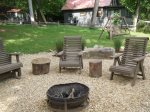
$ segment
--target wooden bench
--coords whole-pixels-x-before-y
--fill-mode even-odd
[[[15,77],[17,78],[21,78],[21,67],[24,65],[20,62],[19,57],[19,53],[12,53],[8,54],[5,50],[4,48],[2,39],[0,37],[0,74],[9,73],[10,74],[15,73]],[[13,62],[12,64],[12,56],[15,56],[16,58],[16,62],[15,63]]]

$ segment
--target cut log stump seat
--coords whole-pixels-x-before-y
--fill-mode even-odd
[[[32,72],[34,75],[45,74],[49,73],[50,65],[50,59],[48,58],[35,58],[37,59],[33,59],[32,62]]]
[[[98,77],[102,76],[102,60],[91,60],[89,63],[89,75],[92,77]]]

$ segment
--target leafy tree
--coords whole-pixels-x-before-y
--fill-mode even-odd
[[[66,0],[33,0],[33,3],[36,10],[37,8],[37,1],[38,3],[38,9],[42,10],[39,12],[39,10],[36,11],[39,13],[41,13],[42,11],[43,15],[45,15],[47,19],[56,20],[61,20],[59,19],[63,18],[63,16],[61,10],[62,6],[63,6]]]
[[[139,17],[147,18],[148,17],[149,19],[150,8],[150,4],[149,0],[120,0],[121,4],[125,6],[129,11],[133,13],[133,21],[134,29],[136,32],[136,28],[137,22]],[[145,10],[149,12],[149,13],[146,14],[145,12],[140,14],[140,10]],[[148,15],[148,16],[145,15],[149,14]]]
[[[1,0],[0,3],[1,4],[2,4],[7,7],[17,8],[21,8],[23,11],[27,11],[28,9],[28,1],[26,0]]]
[[[63,16],[61,10],[61,9],[64,4],[66,0],[50,0],[49,2],[49,6],[47,11],[50,12],[46,14],[51,15],[49,16],[53,17],[53,19],[59,20],[57,19],[62,18],[63,18]]]
[[[53,20],[63,18],[62,14],[61,9],[64,4],[66,0],[32,0],[33,6],[33,11],[34,9],[33,13],[36,10],[38,13],[42,12],[44,16],[45,14],[47,18],[52,18]],[[29,13],[29,11],[28,0],[0,0],[0,4],[2,4],[8,7],[17,8],[21,8],[25,13]],[[40,8],[40,12],[39,11]]]
[[[141,19],[146,20],[150,20],[150,1],[148,0],[144,0],[141,4],[140,17]]]

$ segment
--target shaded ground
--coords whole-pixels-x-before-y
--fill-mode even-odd
[[[88,68],[89,59],[84,59],[84,69],[82,70],[82,74],[78,74],[78,71],[74,70],[70,71],[63,71],[62,73],[58,73],[58,65],[59,61],[58,58],[54,57],[49,53],[39,53],[41,54],[27,55],[22,55],[21,60],[24,66],[22,69],[22,77],[20,80],[12,78],[5,80],[0,82],[0,112],[51,112],[50,108],[47,106],[46,97],[46,92],[48,88],[55,84],[75,82],[86,84],[90,89],[90,102],[88,107],[81,112],[150,112],[150,74],[149,76],[150,70],[149,71],[150,65],[149,66],[150,61],[150,57],[147,57],[145,61],[145,66],[146,80],[142,80],[139,76],[134,87],[131,87],[131,79],[126,78],[117,76],[115,76],[113,81],[109,81],[110,73],[108,70],[110,66],[114,62],[111,60],[102,60],[103,69],[103,73],[102,77],[98,78],[93,78],[89,77],[89,73]],[[50,71],[49,74],[41,75],[32,75],[31,71],[32,69],[31,63],[32,59],[39,57],[46,57],[51,59]]]

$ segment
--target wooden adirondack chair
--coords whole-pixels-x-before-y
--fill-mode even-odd
[[[123,54],[114,56],[113,59],[114,57],[114,62],[113,66],[111,66],[109,70],[111,71],[111,75],[110,80],[114,79],[113,78],[113,75],[116,73],[121,75],[128,76],[133,78],[133,81],[131,85],[134,86],[135,84],[135,80],[136,82],[137,75],[141,75],[143,78],[144,81],[145,77],[144,68],[143,64],[145,56],[146,49],[147,43],[149,38],[145,37],[134,37],[130,38],[127,38],[125,42],[125,46]],[[120,60],[120,56],[122,55],[122,57]],[[118,66],[116,65],[117,63],[118,61]]]
[[[79,36],[65,36],[64,38],[64,42],[63,51],[59,52],[58,55],[60,57],[59,68],[59,72],[61,72],[61,69],[64,68],[79,68],[80,70],[80,74],[81,72],[82,67],[83,68],[82,54],[81,50],[82,52],[81,37]]]
[[[15,72],[16,78],[20,78],[21,76],[21,67],[23,66],[21,62],[19,60],[19,54],[18,53],[14,53],[8,54],[6,53],[3,46],[3,42],[1,38],[0,39],[0,74],[6,73],[9,72],[10,73]],[[12,63],[11,58],[14,54],[16,56],[16,60],[17,62],[16,63]],[[17,71],[17,75],[16,73]]]

